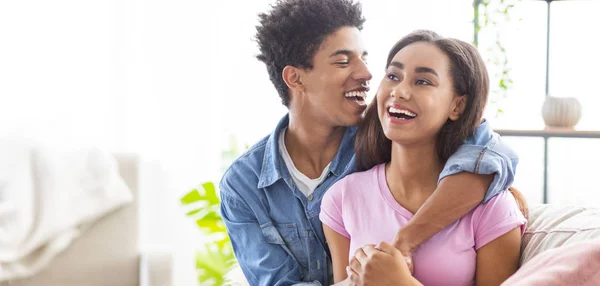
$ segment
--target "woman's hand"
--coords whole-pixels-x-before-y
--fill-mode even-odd
[[[348,278],[353,284],[360,285],[422,285],[412,276],[407,264],[407,262],[401,252],[389,243],[383,242],[377,246],[371,245],[367,245],[357,250],[354,257],[350,262],[350,266],[347,268]]]

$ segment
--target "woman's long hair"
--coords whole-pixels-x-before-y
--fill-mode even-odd
[[[394,57],[400,50],[409,45],[418,42],[426,42],[436,45],[450,60],[450,71],[454,92],[461,96],[466,96],[466,106],[460,117],[454,121],[448,119],[439,132],[436,139],[436,151],[441,163],[445,163],[448,159],[468,137],[473,135],[474,131],[481,122],[489,91],[489,77],[485,64],[476,48],[463,41],[450,38],[444,38],[434,32],[425,30],[418,30],[406,36],[396,43],[389,52],[386,65],[387,68]],[[356,139],[355,149],[359,171],[367,170],[379,164],[391,162],[391,140],[386,137],[379,119],[377,97],[367,107],[364,118],[360,124]],[[519,206],[527,206],[522,196],[515,188],[512,192],[518,202]]]

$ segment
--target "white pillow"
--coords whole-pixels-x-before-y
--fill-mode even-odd
[[[534,205],[529,208],[529,218],[527,227],[523,236],[521,250],[522,254],[521,259],[521,265],[526,263],[537,255],[547,250],[565,245],[569,245],[577,242],[600,238],[600,208],[571,207],[561,207],[545,204]]]

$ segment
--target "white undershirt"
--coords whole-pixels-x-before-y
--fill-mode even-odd
[[[319,178],[313,179],[309,178],[298,170],[295,166],[289,154],[285,145],[285,132],[288,128],[285,128],[281,131],[278,142],[279,147],[279,151],[295,183],[298,188],[304,195],[308,197],[313,193],[317,186],[323,182],[326,177],[331,163],[326,166],[323,171]]]

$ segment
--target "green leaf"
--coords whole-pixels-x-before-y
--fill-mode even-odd
[[[189,215],[196,220],[221,220],[220,213],[220,206],[218,205],[213,205],[211,206],[204,206],[201,208],[196,209],[190,212],[191,213],[193,214]]]
[[[214,184],[212,182],[208,182],[203,184],[201,190],[195,189],[191,191],[185,195],[180,200],[181,204],[185,205],[202,202],[206,203],[210,206],[214,205],[218,205],[220,201],[215,188]]]
[[[193,190],[189,192],[180,199],[181,204],[185,205],[200,201],[203,199],[197,189],[193,189]]]
[[[201,188],[192,190],[180,199],[182,205],[188,205],[193,208],[185,214],[189,217],[192,217],[200,230],[205,236],[206,242],[196,256],[196,263],[199,285],[224,285],[224,276],[235,262],[232,246],[226,231],[225,225],[219,213],[219,198],[213,183],[208,182],[201,185]]]
[[[208,235],[216,233],[221,233],[226,234],[226,228],[218,212],[213,210],[205,210],[198,211],[198,217],[196,220],[197,225],[204,234]]]
[[[214,184],[211,182],[207,182],[202,185],[206,193],[202,196],[203,200],[204,200],[208,201],[210,205],[215,205],[219,204],[219,198],[217,195]]]
[[[186,212],[186,216],[192,216],[200,212],[202,210],[200,209],[196,209],[191,211],[190,210],[187,214]]]
[[[214,242],[222,251],[225,249],[232,250],[232,248],[229,236],[224,236],[226,237],[222,239]]]
[[[199,226],[203,226],[200,224],[203,222],[207,223],[211,223],[217,221],[222,221],[222,220],[219,214],[211,210],[202,210],[203,212],[198,216],[197,221]]]
[[[229,255],[224,255],[223,251],[214,244],[212,243],[207,243],[196,255],[196,267],[198,270],[198,276],[200,284],[204,286],[207,282],[212,280],[214,284],[207,284],[210,285],[224,285],[224,277],[234,262],[234,256],[232,250]]]
[[[220,218],[218,219],[210,219],[202,218],[204,219],[197,220],[196,223],[199,228],[204,232],[207,234],[215,233],[219,232],[224,233],[226,232],[226,228],[224,224]]]

